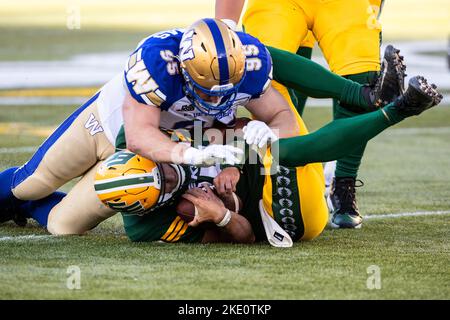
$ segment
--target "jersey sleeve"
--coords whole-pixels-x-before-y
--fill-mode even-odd
[[[244,51],[246,56],[246,75],[239,91],[250,95],[251,99],[259,98],[268,88],[273,78],[272,61],[270,54],[266,47],[256,38],[244,33],[238,33],[244,47]]]
[[[124,76],[126,84],[131,95],[139,102],[144,104],[156,106],[166,110],[170,106],[172,102],[182,97],[182,92],[181,77],[179,73],[178,63],[174,56],[178,51],[178,45],[176,39],[167,38],[163,39],[149,37],[130,55],[125,67]]]

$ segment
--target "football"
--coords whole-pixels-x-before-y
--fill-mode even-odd
[[[176,207],[176,211],[179,217],[186,222],[190,222],[194,219],[197,210],[192,202],[182,197]],[[234,212],[238,212],[242,209],[243,203],[242,201],[234,192],[228,195],[224,196],[219,196],[214,187],[212,189],[214,192],[223,202],[226,208]]]

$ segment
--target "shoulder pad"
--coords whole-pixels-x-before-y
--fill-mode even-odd
[[[183,32],[179,30],[171,30],[155,34],[141,41],[136,50],[130,56],[126,64],[124,74],[126,83],[130,93],[138,102],[159,107],[166,109],[175,101],[179,99],[183,96],[182,85],[182,78],[179,72],[179,63],[175,57],[178,53],[179,49],[179,43]]]
[[[239,91],[251,95],[252,99],[260,97],[266,90],[269,86],[273,77],[272,74],[272,60],[270,54],[265,46],[256,38],[246,33],[238,32],[239,37],[244,47],[246,58],[246,75]]]

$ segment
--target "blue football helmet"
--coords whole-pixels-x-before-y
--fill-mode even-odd
[[[208,18],[197,21],[187,29],[181,40],[179,56],[182,74],[186,83],[184,87],[185,94],[193,105],[203,114],[210,115],[217,117],[229,110],[232,106],[237,96],[239,88],[245,77],[246,60],[242,44],[237,34],[224,23],[220,20]],[[202,94],[212,97],[216,97],[217,102],[213,103],[201,97]]]

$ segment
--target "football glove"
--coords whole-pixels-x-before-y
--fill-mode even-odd
[[[203,149],[199,149],[191,147],[185,150],[183,157],[183,164],[187,164],[197,166],[211,166],[217,163],[222,164],[234,165],[240,162],[238,156],[243,155],[243,151],[239,148],[228,145],[221,145],[213,144],[208,146]]]
[[[261,148],[267,143],[272,142],[272,143],[278,140],[278,137],[272,129],[265,123],[257,120],[253,120],[248,123],[243,129],[245,142],[250,145],[254,144]]]

